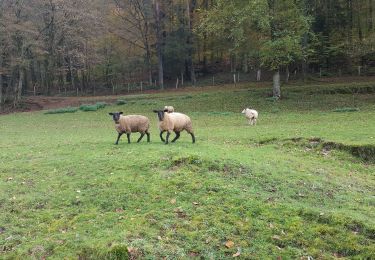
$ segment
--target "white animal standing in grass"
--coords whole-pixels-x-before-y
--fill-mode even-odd
[[[170,133],[171,135],[172,131],[174,131],[176,135],[174,139],[170,142],[175,142],[180,136],[180,132],[184,131],[185,130],[190,134],[192,138],[192,142],[195,143],[195,138],[190,117],[184,114],[175,112],[171,113],[169,113],[167,109],[163,109],[165,110],[154,110],[152,111],[158,114],[158,118],[159,120],[158,125],[160,132],[160,139],[168,145]],[[166,139],[164,140],[163,136],[162,136],[164,132],[167,132]]]
[[[165,105],[164,110],[167,110],[168,113],[173,113],[174,111],[174,107],[172,106],[166,106]]]
[[[256,125],[258,117],[258,112],[256,110],[247,108],[242,111],[242,114],[245,114],[246,118],[249,120],[249,124],[252,125]]]
[[[123,112],[113,112],[115,113],[110,113],[108,114],[112,116],[115,123],[115,128],[118,133],[118,137],[116,142],[115,144],[117,145],[121,136],[125,133],[126,133],[128,141],[129,144],[130,142],[130,134],[134,132],[139,132],[141,135],[138,140],[137,142],[141,141],[145,134],[147,135],[147,142],[150,142],[150,132],[149,134],[150,121],[147,117],[140,115],[130,115],[122,116]]]

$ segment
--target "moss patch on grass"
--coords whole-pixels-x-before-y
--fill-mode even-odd
[[[74,113],[78,111],[80,109],[76,107],[68,107],[64,108],[57,109],[51,110],[49,110],[43,113],[46,114],[57,114],[70,113]]]
[[[338,108],[333,110],[333,112],[357,112],[361,110],[358,108],[345,107],[343,108]]]
[[[97,110],[105,108],[108,104],[104,102],[98,102],[95,104],[84,104],[79,107],[80,110],[84,112],[94,111],[98,111]]]
[[[125,100],[120,99],[116,101],[116,105],[123,105],[127,104],[127,101]]]

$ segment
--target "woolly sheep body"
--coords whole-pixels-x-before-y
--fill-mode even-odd
[[[184,114],[175,112],[173,113],[169,113],[168,116],[164,116],[164,120],[163,121],[159,121],[159,128],[161,131],[163,130],[171,132],[174,131],[180,132],[184,130],[190,132],[188,133],[193,132],[192,123],[190,117]]]
[[[249,124],[252,125],[256,125],[258,117],[258,112],[256,110],[247,108],[242,111],[242,114],[245,114],[246,118],[249,120]]]
[[[140,115],[127,115],[125,116],[121,115],[119,120],[119,124],[115,124],[117,125],[115,127],[118,133],[135,133],[133,132],[146,133],[149,129],[150,125],[150,121],[147,117]]]
[[[174,107],[172,106],[165,106],[164,108],[164,112],[166,109],[168,113],[173,113],[174,111]]]
[[[159,120],[158,125],[160,132],[160,136],[161,140],[167,144],[168,142],[169,136],[172,132],[172,131],[176,133],[176,137],[171,141],[174,142],[180,137],[180,132],[184,131],[185,129],[192,137],[192,142],[195,143],[195,138],[191,120],[190,117],[184,114],[175,112],[171,113],[167,112],[167,110],[161,111],[154,110],[155,113],[158,113]],[[166,141],[162,136],[162,134],[167,131]]]
[[[121,135],[125,133],[127,135],[128,143],[130,143],[130,134],[132,133],[139,132],[141,135],[137,142],[140,142],[144,135],[146,134],[147,136],[147,142],[150,142],[150,135],[149,131],[150,125],[150,121],[147,117],[140,115],[129,115],[123,116],[121,111],[120,113],[110,113],[110,115],[112,115],[115,122],[115,128],[118,133],[118,137],[116,143],[114,144],[118,144]]]

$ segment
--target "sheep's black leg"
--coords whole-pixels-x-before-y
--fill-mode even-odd
[[[146,132],[147,138],[147,142],[150,142],[150,133],[148,132]]]
[[[195,137],[193,133],[190,133],[192,137],[192,143],[195,143]]]
[[[127,133],[128,144],[129,142],[130,144],[130,133]]]
[[[175,138],[171,141],[172,143],[176,141],[180,136],[180,132],[175,132],[176,134]]]
[[[162,135],[163,135],[164,131],[161,131],[160,134],[160,138],[162,142],[165,142],[165,140]]]
[[[166,144],[168,144],[169,136],[170,136],[170,132],[168,130],[166,137],[165,145]]]
[[[144,137],[145,133],[141,133],[141,135],[137,141],[138,144],[142,139]]]
[[[115,141],[115,145],[118,145],[119,140],[123,133],[118,133],[118,137],[116,143]]]

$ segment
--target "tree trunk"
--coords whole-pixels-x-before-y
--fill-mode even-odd
[[[0,52],[0,111],[2,110],[3,100],[3,71],[2,73],[3,65],[3,54],[4,53]]]
[[[303,81],[307,80],[306,79],[308,65],[306,60],[304,58],[302,61],[302,65]],[[303,36],[302,42],[302,46],[303,50],[306,50],[307,48],[308,41],[307,34],[306,32]]]
[[[146,47],[145,45],[146,49],[146,55],[147,65],[148,73],[149,83],[151,86],[153,82],[152,77],[152,70],[151,53],[150,48],[148,43],[148,39],[146,36]]]
[[[273,97],[277,99],[279,99],[281,97],[280,82],[280,74],[279,70],[275,70],[277,71],[274,71],[273,80]]]
[[[22,68],[19,68],[19,78],[17,84],[15,84],[14,102],[13,105],[15,107],[17,106],[21,99],[21,96],[23,84],[24,72]]]
[[[159,86],[162,88],[160,89],[164,89],[164,81],[163,76],[164,78],[163,65],[162,45],[161,25],[160,18],[160,8],[158,0],[154,0],[155,10],[156,28],[156,32],[157,44],[156,42],[157,47],[158,65],[158,70]]]
[[[248,73],[248,56],[249,55],[245,54],[243,62],[243,71],[244,73]]]
[[[358,33],[358,37],[360,41],[361,43],[363,39],[362,25],[361,20],[361,15],[358,14],[357,17],[357,23]],[[361,4],[359,3],[357,3],[357,8],[360,9]]]
[[[51,81],[51,68],[50,68],[52,65],[49,60],[49,59],[45,61],[45,66],[44,64],[45,71],[46,87],[46,91],[47,95],[50,95]]]
[[[288,83],[289,81],[290,75],[289,66],[286,66],[286,75],[285,82]]]
[[[192,45],[193,44],[192,37],[193,33],[192,32],[192,21],[191,16],[193,15],[194,5],[193,8],[190,8],[190,0],[186,0],[187,4],[187,14],[188,24],[189,34],[187,38],[187,43],[188,45]],[[189,62],[190,70],[190,76],[193,87],[196,83],[196,78],[194,65],[193,58],[193,54],[192,52],[193,48],[189,48],[188,58]]]
[[[39,79],[40,77],[41,87],[40,85],[41,89],[43,89],[44,91],[45,85],[45,71],[43,62],[38,62],[39,72]]]
[[[369,31],[372,32],[374,28],[373,13],[373,0],[369,0],[369,23],[368,28],[369,26]]]
[[[262,69],[258,68],[256,78],[257,81],[261,81],[261,70]]]
[[[69,67],[70,77],[72,88],[73,89],[75,89],[76,88],[76,94],[78,97],[79,91],[78,86],[77,89],[75,85],[74,76],[73,69],[72,60],[70,56],[69,58]]]
[[[350,45],[352,44],[352,38],[353,20],[353,11],[352,0],[347,0],[347,10],[348,20],[347,37],[349,39],[347,39]]]

